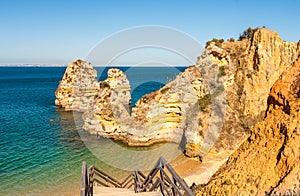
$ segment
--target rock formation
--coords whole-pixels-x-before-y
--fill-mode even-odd
[[[97,72],[90,63],[85,62],[81,60],[74,61],[69,64],[57,89],[55,93],[56,98],[55,103],[58,106],[63,107],[67,111],[78,111],[83,112],[89,109],[93,102],[96,95],[97,95],[100,88],[97,79]]]
[[[288,67],[273,86],[267,100],[267,105],[266,116],[263,121],[255,125],[251,131],[251,135],[219,170],[211,179],[209,183],[199,187],[199,195],[292,195],[300,195],[300,100],[300,57],[293,65]]]
[[[111,136],[122,137],[126,137],[122,128],[122,121],[117,121],[116,116],[117,114],[121,119],[121,115],[125,119],[127,118],[130,110],[131,101],[130,88],[129,82],[125,74],[121,70],[112,68],[108,70],[108,78],[100,83],[100,89],[94,101],[94,106],[83,114],[84,124],[83,129],[88,131],[91,133],[103,136],[110,138]]]
[[[186,154],[191,157],[203,156],[209,151],[235,150],[247,136],[248,132],[255,124],[263,119],[267,106],[267,100],[270,89],[285,69],[295,61],[300,52],[300,43],[290,43],[282,41],[276,32],[262,28],[254,31],[250,36],[235,42],[222,42],[214,41],[207,45],[206,50],[198,59],[196,65],[189,67],[159,90],[144,96],[136,103],[136,107],[130,108],[130,86],[125,74],[117,69],[109,70],[107,79],[99,84],[95,79],[96,73],[88,63],[80,61],[74,62],[69,65],[56,93],[56,104],[61,106],[68,110],[84,111],[84,129],[91,133],[114,139],[121,140],[129,145],[150,145],[157,142],[179,142]]]
[[[182,138],[187,110],[197,104],[199,99],[209,92],[205,92],[205,87],[200,73],[198,69],[194,67],[190,67],[184,72],[178,75],[175,80],[171,81],[158,91],[143,96],[136,104],[131,113],[129,108],[130,104],[130,88],[129,83],[124,73],[117,69],[110,69],[106,80],[100,83],[101,90],[95,101],[95,105],[93,110],[85,112],[83,116],[85,122],[84,129],[92,133],[114,139],[121,140],[131,146],[145,146],[160,142],[180,142]],[[114,81],[118,81],[116,86],[111,83]]]
[[[216,66],[220,69],[218,76],[222,81],[224,89],[225,98],[227,103],[224,109],[224,118],[221,130],[214,129],[207,130],[206,136],[202,135],[202,147],[208,140],[215,141],[212,135],[218,136],[217,140],[213,145],[214,150],[220,151],[226,149],[234,150],[246,136],[246,131],[258,122],[264,117],[267,106],[267,100],[270,89],[275,82],[280,76],[286,67],[291,65],[296,59],[300,53],[300,43],[290,43],[282,41],[276,32],[263,28],[255,30],[251,36],[240,41],[232,42],[210,42],[203,53],[198,59],[196,67],[202,70],[206,67],[212,67]],[[199,152],[199,144],[191,143],[186,146],[192,156],[195,152]],[[204,77],[212,78],[213,76],[204,73]],[[201,119],[206,122],[210,119]],[[211,115],[210,118],[216,118]],[[198,132],[203,133],[200,129]],[[216,127],[220,129],[220,125]]]

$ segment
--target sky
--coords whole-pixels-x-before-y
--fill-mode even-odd
[[[244,1],[240,0],[207,1],[159,0],[112,0],[108,1],[78,0],[53,0],[49,1],[43,0],[0,0],[0,64],[65,64],[79,58],[84,59],[95,46],[110,36],[125,29],[147,25],[154,25],[170,27],[186,33],[203,45],[214,37],[227,39],[231,37],[237,39],[240,33],[249,27],[260,27],[265,26],[269,29],[275,30],[286,41],[297,42],[300,38],[300,1],[282,0],[265,1],[259,0]]]

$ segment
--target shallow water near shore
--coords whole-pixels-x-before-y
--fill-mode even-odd
[[[94,149],[101,149],[105,148],[109,149],[101,155],[108,157],[114,154],[115,149],[111,147],[112,141],[86,134],[77,128],[75,124],[72,112],[66,112],[54,106],[54,102],[55,98],[54,93],[57,87],[59,81],[62,77],[66,67],[0,67],[0,171],[0,187],[1,191],[0,195],[78,195],[80,186],[81,168],[82,161],[86,161],[88,165],[94,164],[108,173],[117,178],[123,179],[130,172],[112,166],[104,162],[101,158],[97,157],[90,151],[82,140],[80,135],[85,134],[85,139],[89,141]],[[142,74],[145,70],[140,69],[141,73],[139,73],[135,70],[129,73],[129,79],[131,83],[136,82],[136,88],[132,89],[133,103],[146,93],[156,90],[162,86],[168,80],[175,77],[175,72],[167,69],[159,68],[156,69],[148,68],[147,74],[153,77],[153,81],[146,81],[143,78],[140,83],[137,78],[142,78]],[[129,148],[130,150],[145,151],[158,147],[158,145],[145,148]],[[141,161],[150,165],[155,165],[146,157]],[[123,161],[114,155],[111,159]],[[99,80],[103,80],[106,76],[102,74]],[[122,143],[116,145],[125,147]],[[55,122],[48,122],[51,118]],[[156,80],[157,77],[164,79]],[[159,153],[154,156],[160,157]],[[185,68],[178,68],[181,71]],[[174,144],[172,148],[177,148]]]

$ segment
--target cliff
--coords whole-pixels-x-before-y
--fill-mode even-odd
[[[283,42],[276,32],[264,28],[260,28],[253,31],[250,36],[245,38],[240,41],[230,42],[224,42],[220,41],[210,42],[203,54],[199,57],[196,65],[200,70],[206,67],[212,67],[217,66],[219,70],[218,80],[222,80],[220,86],[224,86],[224,92],[226,104],[223,111],[223,124],[216,129],[207,129],[206,135],[202,135],[202,142],[209,143],[205,137],[209,139],[210,135],[212,141],[216,140],[212,149],[218,151],[228,149],[234,150],[246,136],[252,126],[263,119],[267,106],[267,100],[270,89],[285,69],[295,61],[300,52],[300,43]],[[201,147],[196,143],[192,143],[186,147],[191,146],[191,156],[195,152],[201,151]],[[219,136],[215,140],[212,135]],[[211,75],[204,76],[211,78]],[[202,121],[209,121],[209,118]],[[204,133],[202,129],[198,131]]]
[[[246,139],[254,125],[262,120],[268,106],[267,102],[270,89],[285,69],[295,61],[300,52],[300,44],[284,42],[276,32],[261,28],[254,31],[247,37],[239,41],[231,42],[223,42],[216,40],[209,43],[204,52],[198,59],[196,65],[189,67],[160,89],[144,96],[136,103],[136,107],[130,108],[130,86],[125,74],[117,69],[109,70],[107,79],[99,83],[95,79],[96,73],[89,63],[78,61],[74,62],[69,65],[56,93],[56,104],[61,106],[68,110],[75,110],[85,112],[83,116],[85,122],[83,128],[91,133],[114,139],[121,140],[129,145],[144,146],[159,142],[178,142],[189,157],[204,157],[207,152],[220,152],[226,150],[233,151]]]
[[[267,100],[267,105],[266,116],[263,121],[255,125],[251,131],[251,135],[228,160],[210,180],[208,184],[199,186],[199,195],[292,195],[300,195],[300,189],[300,123],[300,58],[298,58],[292,66],[287,67],[283,73],[273,86]]]
[[[71,62],[68,66],[64,74],[62,79],[59,83],[58,87],[55,93],[56,98],[55,105],[62,107],[67,111],[78,111],[82,112],[88,110],[92,106],[95,97],[98,93],[100,88],[97,79],[97,72],[90,63],[85,62],[81,60],[76,60],[78,61]]]

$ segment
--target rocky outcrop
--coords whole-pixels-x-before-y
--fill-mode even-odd
[[[131,114],[127,106],[130,106],[130,88],[129,83],[124,73],[117,69],[110,69],[108,73],[108,78],[100,84],[101,89],[95,101],[95,105],[93,110],[85,112],[83,116],[85,122],[84,129],[92,133],[122,141],[132,146],[145,146],[160,142],[175,142],[179,143],[182,140],[183,132],[188,111],[196,105],[198,105],[198,100],[209,92],[204,91],[207,89],[204,84],[200,73],[198,69],[194,67],[188,67],[186,71],[178,75],[175,80],[171,81],[158,91],[145,95],[136,103],[136,107],[132,108]]]
[[[87,111],[83,114],[84,124],[83,129],[88,131],[91,133],[107,137],[115,136],[120,138],[123,137],[125,138],[124,131],[122,128],[122,121],[119,119],[127,119],[131,106],[131,102],[130,87],[129,82],[125,74],[121,70],[112,68],[108,70],[108,78],[100,83],[100,89],[95,99],[93,107]],[[120,118],[115,118],[118,116]]]
[[[300,57],[293,65],[285,68],[286,69],[273,86],[267,100],[267,107],[266,116],[263,121],[257,124],[251,131],[251,135],[228,160],[211,179],[208,184],[199,186],[199,195],[292,195],[299,195],[300,193],[300,106]]]
[[[218,136],[217,140],[214,144],[214,150],[220,151],[226,149],[234,150],[245,137],[248,130],[255,124],[263,119],[267,106],[268,95],[272,86],[282,73],[286,67],[290,66],[296,59],[300,53],[300,43],[290,43],[282,41],[276,32],[262,28],[255,30],[251,37],[246,38],[240,41],[232,42],[210,42],[205,51],[199,58],[196,66],[200,69],[207,66],[211,67],[216,66],[220,69],[218,77],[223,80],[224,91],[227,104],[225,105],[223,122],[221,130],[213,129],[207,132]],[[207,136],[203,135],[204,144]],[[203,121],[208,121],[208,118]]]
[[[152,143],[156,140],[161,141],[175,142],[180,143],[184,135],[186,125],[191,109],[198,108],[198,100],[202,98],[209,93],[200,73],[198,69],[194,67],[190,67],[178,75],[174,80],[167,83],[164,87],[157,91],[144,96],[136,103],[136,107],[132,108],[132,118],[140,127],[143,126],[147,133],[147,136]]]
[[[189,67],[159,90],[144,96],[136,103],[136,107],[130,108],[130,86],[125,74],[117,69],[109,70],[107,79],[99,84],[95,79],[96,73],[89,63],[80,61],[74,62],[69,65],[56,93],[56,104],[61,106],[68,110],[84,111],[84,129],[91,133],[114,139],[121,140],[129,145],[140,146],[150,145],[157,142],[174,142],[179,143],[186,154],[191,157],[203,156],[209,151],[235,150],[247,136],[251,128],[264,117],[267,106],[268,95],[272,86],[286,68],[294,62],[300,53],[300,44],[283,42],[276,32],[263,28],[254,30],[251,36],[235,42],[210,42],[203,53],[198,59],[196,65]]]
[[[300,52],[299,43],[290,43],[282,41],[276,32],[262,28],[255,31],[252,37],[249,38],[236,43],[234,42],[226,42],[223,47],[230,56],[232,60],[233,72],[235,72],[235,81],[232,90],[238,94],[240,103],[241,103],[237,109],[241,111],[244,118],[251,115],[251,119],[243,119],[243,123],[252,125],[258,121],[260,121],[264,115],[267,105],[267,100],[270,88],[283,72],[286,66],[290,66],[297,58]]]
[[[83,112],[88,110],[93,104],[94,99],[98,92],[100,88],[97,79],[97,72],[90,63],[81,60],[74,61],[69,64],[57,89],[55,93],[56,98],[55,103],[58,106],[63,107],[67,111],[78,111]]]

